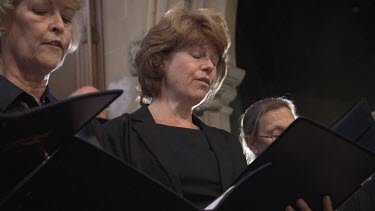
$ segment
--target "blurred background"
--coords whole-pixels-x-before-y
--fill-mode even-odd
[[[239,0],[237,10],[236,33],[236,60],[237,66],[245,70],[246,74],[238,89],[238,95],[231,105],[236,108],[231,116],[232,128],[236,128],[238,115],[253,102],[268,96],[285,96],[294,101],[300,114],[311,118],[329,127],[354,104],[363,97],[367,98],[371,111],[375,110],[375,0],[307,0],[303,1],[293,0],[265,0],[259,1]]]

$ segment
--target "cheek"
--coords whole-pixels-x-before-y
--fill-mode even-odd
[[[272,140],[267,138],[268,139],[265,139],[259,140],[259,144],[260,142],[262,146],[267,147],[273,142]]]
[[[43,39],[43,34],[40,30],[30,27],[26,28],[25,28],[20,31],[22,34],[18,37],[20,37],[20,42],[21,42],[25,43],[23,44],[30,47],[29,48],[35,49],[36,48],[42,43]]]
[[[13,38],[10,39],[12,39],[10,48],[12,48],[17,51],[19,51],[15,53],[20,55],[31,54],[35,54],[38,48],[38,43],[36,40],[36,39],[35,35],[29,32],[25,31],[23,34],[23,35],[14,36],[14,40]]]
[[[264,142],[258,142],[257,148],[259,153],[260,154],[264,152],[269,146],[272,142],[268,143]]]

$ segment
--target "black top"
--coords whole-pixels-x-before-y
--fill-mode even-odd
[[[39,106],[34,97],[24,91],[2,76],[0,74],[0,112],[5,113],[22,112],[33,108]],[[100,126],[100,122],[95,118],[91,121],[77,133],[76,133],[75,137],[79,138],[92,144],[98,147],[100,147],[99,143],[97,139],[104,139]],[[42,106],[46,104],[58,101],[51,93],[47,85],[46,89],[41,98],[41,102]]]
[[[0,164],[7,174],[2,174],[2,181],[0,185],[5,194],[13,187],[33,169],[42,162],[44,158],[41,155],[41,150],[35,150],[34,147],[30,146],[2,153],[0,157]],[[0,113],[10,113],[26,111],[39,106],[34,97],[24,91],[2,76],[0,74]],[[42,105],[57,101],[52,95],[47,87],[41,98]],[[44,208],[43,200],[37,200],[39,201],[28,202],[24,203],[26,207],[34,207],[34,205],[39,204],[37,208]],[[19,210],[23,210],[22,206]],[[13,162],[9,162],[10,159]],[[2,197],[3,191],[1,195]]]
[[[27,110],[34,107],[38,107],[38,104],[33,97],[21,89],[19,88],[2,76],[0,74],[0,112],[5,113],[19,112]],[[42,105],[57,101],[57,100],[50,92],[48,86],[47,86],[45,91],[41,99]]]
[[[143,106],[132,114],[126,113],[105,123],[103,126],[109,138],[103,144],[103,148],[146,174],[158,182],[171,189],[181,196],[186,196],[186,181],[181,181],[182,177],[180,172],[187,172],[183,168],[192,168],[193,163],[188,165],[185,159],[193,159],[198,165],[202,165],[196,161],[204,162],[205,167],[211,165],[206,163],[214,163],[212,168],[205,169],[208,173],[200,174],[199,176],[211,175],[210,178],[205,178],[201,185],[206,190],[200,195],[212,194],[216,189],[215,184],[207,184],[207,181],[218,181],[211,174],[216,171],[218,172],[219,183],[221,193],[231,186],[235,180],[246,167],[246,161],[240,144],[234,135],[224,130],[208,126],[194,115],[192,117],[193,123],[199,127],[204,136],[202,139],[196,138],[197,141],[202,140],[203,144],[195,147],[199,149],[205,146],[204,140],[206,140],[210,148],[205,155],[197,154],[197,150],[182,154],[177,154],[182,146],[186,147],[181,140],[186,134],[179,135],[177,141],[181,142],[181,145],[177,145],[178,151],[172,151],[164,136],[169,133],[163,133],[162,129],[155,122],[147,106]],[[200,173],[200,170],[194,170],[189,174],[184,175],[196,176],[195,173]],[[215,157],[212,159],[211,149]],[[191,139],[190,142],[185,143],[193,143]],[[197,187],[194,191],[198,191]],[[217,193],[216,197],[220,196]]]
[[[166,143],[166,147],[169,148],[173,155],[177,173],[180,178],[182,186],[182,192],[184,197],[203,209],[207,204],[211,202],[222,192],[220,180],[217,160],[214,153],[209,145],[204,133],[200,130],[189,129],[158,124],[156,125],[160,130],[161,137]]]

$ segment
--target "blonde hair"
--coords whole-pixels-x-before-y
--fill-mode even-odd
[[[75,10],[75,14],[72,21],[73,29],[72,41],[70,47],[69,45],[68,53],[70,53],[74,52],[77,48],[80,42],[81,37],[82,15],[82,7],[83,3],[81,2],[84,0],[67,0],[69,5]],[[17,6],[20,2],[22,0],[1,0],[0,3],[0,24],[3,28],[4,26],[6,21],[10,19],[12,14]],[[1,38],[3,33],[4,29],[0,29],[0,40]]]

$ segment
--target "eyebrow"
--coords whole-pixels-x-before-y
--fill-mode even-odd
[[[73,0],[68,0],[70,1],[64,1],[65,5],[64,3],[62,10],[64,10],[68,9],[73,11],[74,12],[78,10],[78,6],[77,8],[74,8],[74,5]],[[54,6],[54,4],[52,0],[27,0],[27,5],[30,6],[36,1],[38,1],[44,3],[48,3],[49,6]]]
[[[43,3],[49,3],[49,6],[52,6],[53,4],[51,0],[27,0],[27,5],[29,6],[33,5],[31,4],[37,1]]]
[[[275,125],[277,126],[273,126],[266,130],[268,132],[272,132],[276,130],[280,130],[282,132],[287,128],[279,125]]]

